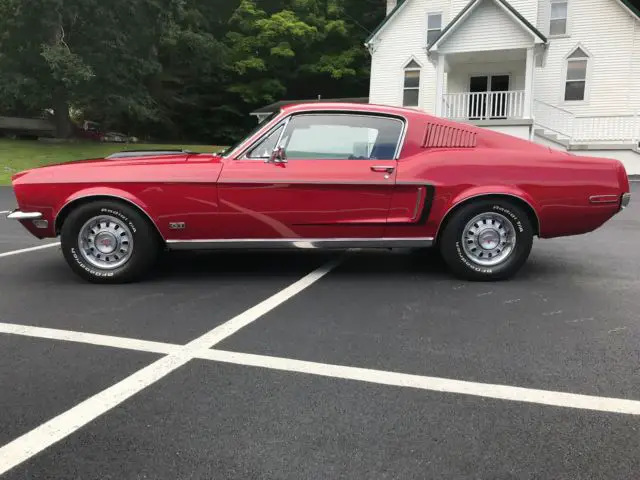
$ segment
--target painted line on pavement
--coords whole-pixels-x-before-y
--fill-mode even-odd
[[[60,241],[55,243],[47,244],[34,247],[27,248],[8,252],[0,253],[0,258],[2,258],[36,251],[53,247],[60,246]]]
[[[186,345],[182,345],[95,334],[4,323],[0,323],[0,333],[10,334],[82,343],[182,357],[186,361],[194,358],[240,365],[307,374],[386,385],[458,394],[568,408],[636,415],[640,415],[640,401],[634,400],[578,394],[450,379],[338,365],[318,363],[293,359],[208,349],[208,342],[201,341],[204,336]],[[232,320],[246,317],[242,314]],[[260,305],[273,299],[272,297]],[[298,288],[305,284],[301,283]]]
[[[0,211],[0,215],[3,214],[7,214],[11,212],[8,210],[6,211]]]
[[[173,353],[160,359],[48,421],[0,448],[0,475],[25,461],[71,434],[107,412],[190,361],[199,349],[211,348],[216,344],[288,300],[321,279],[339,265],[345,257],[341,256],[310,273],[301,279],[255,306],[209,332],[195,339]]]
[[[560,407],[636,415],[640,415],[640,401],[569,393],[458,380],[344,366],[318,363],[284,358],[214,350],[199,352],[198,358],[240,365],[266,368],[276,370],[309,374],[393,386],[413,388],[425,390],[474,396]]]
[[[165,355],[170,355],[185,347],[180,345],[122,337],[73,331],[7,323],[0,323],[0,333],[30,337],[34,338],[56,340],[99,346],[110,347],[143,352],[152,353],[157,353]]]

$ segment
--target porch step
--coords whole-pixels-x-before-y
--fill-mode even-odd
[[[534,129],[534,134],[541,137],[553,142],[566,148],[569,149],[571,144],[569,137],[558,134],[536,126]]]

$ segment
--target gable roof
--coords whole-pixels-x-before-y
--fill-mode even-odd
[[[409,0],[398,0],[396,7],[392,10],[371,34],[364,43],[368,45],[373,39],[397,14]],[[506,0],[497,0],[517,17],[533,32],[546,43],[547,40],[545,36],[529,22]],[[640,9],[633,4],[631,0],[616,0],[620,5],[634,15],[640,20]],[[472,8],[471,7],[476,1],[471,0],[464,9]],[[449,24],[445,30],[449,28],[463,12],[459,12],[461,13]]]
[[[437,39],[426,49],[430,52],[433,48],[437,48],[441,41],[449,35],[467,15],[468,12],[484,0],[470,0],[463,10],[461,10],[458,14],[445,28]],[[540,39],[543,43],[547,43],[547,38],[512,6],[507,0],[492,0],[499,4],[515,17],[515,18],[524,28],[528,30],[534,35]]]
[[[636,6],[633,4],[631,0],[618,0],[619,3],[639,19],[640,19],[640,9]]]
[[[409,0],[399,0],[395,7],[376,28],[366,40],[364,45],[368,45],[373,38],[388,24],[390,20],[396,16],[396,15],[407,2]]]

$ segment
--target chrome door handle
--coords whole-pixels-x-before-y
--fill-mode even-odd
[[[395,169],[395,167],[391,166],[371,166],[371,170],[375,172],[384,173],[393,173]]]

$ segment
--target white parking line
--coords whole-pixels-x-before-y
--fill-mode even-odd
[[[59,340],[64,341],[130,350],[167,355],[174,354],[185,346],[179,345],[121,337],[117,337],[97,334],[39,327],[5,323],[0,323],[0,333],[24,336],[43,339]]]
[[[640,401],[560,392],[449,379],[337,365],[326,364],[283,358],[214,350],[198,352],[198,358],[228,363],[301,373],[401,387],[406,387],[447,393],[451,393],[552,406],[636,415],[640,415]]]
[[[103,346],[192,358],[256,367],[387,385],[513,401],[560,407],[636,415],[640,415],[640,401],[509,386],[425,376],[386,371],[304,361],[286,358],[266,356],[209,349],[212,340],[204,341],[208,334],[184,346],[175,344],[140,340],[128,338],[4,323],[0,323],[0,333],[84,343]],[[238,326],[240,319],[247,319],[246,312],[224,325],[227,335],[222,336],[220,329],[216,337],[217,343],[237,330],[226,325]],[[273,297],[259,305],[266,306],[267,302],[273,301]],[[296,284],[299,289],[303,284]]]
[[[11,212],[8,210],[6,211],[0,211],[0,215],[3,214],[7,214]]]
[[[8,252],[0,253],[0,258],[8,257],[30,252],[36,251],[53,247],[60,246],[60,241],[55,243],[47,244],[34,247],[27,248]]]
[[[163,378],[192,359],[198,350],[211,347],[262,316],[318,281],[341,263],[343,256],[317,269],[293,284],[257,305],[191,342],[173,353],[158,360],[90,398],[0,448],[0,475],[61,440],[147,387]]]

